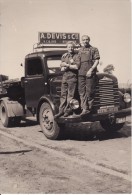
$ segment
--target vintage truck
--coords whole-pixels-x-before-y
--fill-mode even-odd
[[[71,102],[71,107],[73,110],[74,114],[70,116],[66,117],[61,117],[55,120],[54,116],[58,111],[59,106],[60,102],[61,84],[62,76],[63,73],[60,69],[60,64],[61,56],[66,52],[66,48],[61,48],[49,47],[41,46],[36,48],[35,51],[27,55],[26,54],[24,67],[25,69],[25,76],[20,79],[16,79],[10,80],[1,78],[0,87],[0,115],[1,121],[4,127],[8,127],[19,124],[22,118],[27,116],[27,113],[36,116],[36,120],[40,123],[41,128],[45,136],[49,139],[53,140],[58,139],[63,132],[63,128],[66,123],[73,123],[90,122],[99,121],[103,128],[107,131],[115,131],[120,130],[123,126],[125,122],[127,116],[131,114],[131,99],[130,94],[126,93],[124,94],[119,90],[117,78],[115,76],[103,73],[97,73],[97,80],[98,80],[95,91],[91,113],[87,115],[80,116],[80,104],[79,100],[78,91],[75,98]]]

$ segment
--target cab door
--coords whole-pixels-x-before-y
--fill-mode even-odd
[[[28,107],[32,107],[36,108],[39,100],[41,96],[45,94],[46,90],[46,86],[44,72],[43,59],[40,57],[34,57],[32,58],[27,58],[25,62],[25,79],[24,83],[25,87],[25,96],[26,106]]]

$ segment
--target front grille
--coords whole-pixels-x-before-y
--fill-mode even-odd
[[[95,94],[93,103],[93,107],[94,109],[98,109],[103,106],[109,106],[113,105],[119,107],[119,98],[118,87],[118,83],[112,80],[99,80],[98,84],[96,86],[95,90]]]

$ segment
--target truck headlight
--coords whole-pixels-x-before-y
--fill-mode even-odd
[[[70,102],[70,105],[73,110],[74,108],[74,110],[79,108],[79,104],[78,100],[74,99],[73,98]]]
[[[127,103],[129,103],[131,100],[131,95],[129,93],[125,93],[123,97],[124,97],[124,101]]]

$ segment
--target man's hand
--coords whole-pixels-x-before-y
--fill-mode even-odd
[[[90,68],[86,75],[87,78],[90,78],[92,75],[93,70],[91,69]]]
[[[61,67],[61,71],[66,71],[67,69],[67,67]]]
[[[70,63],[73,64],[74,60],[72,59],[70,59]]]
[[[69,67],[69,64],[68,64],[64,62],[62,62],[61,65],[61,67]]]
[[[61,65],[61,67],[65,67],[66,63],[64,62],[62,62]]]

